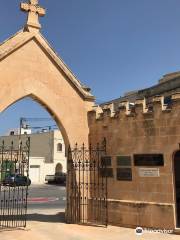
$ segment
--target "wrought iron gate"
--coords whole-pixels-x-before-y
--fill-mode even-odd
[[[104,140],[102,145],[98,145],[95,147],[89,146],[89,149],[86,149],[84,145],[78,149],[77,143],[74,149],[69,148],[68,155],[68,169],[67,192],[67,212],[66,217],[68,223],[72,223],[90,225],[103,226],[107,226],[108,219],[107,210],[107,184],[106,165],[106,161],[103,160],[106,154],[106,141]]]
[[[0,228],[9,228],[26,227],[27,204],[28,186],[27,182],[29,178],[29,159],[30,141],[29,137],[25,143],[20,142],[16,143],[11,142],[10,146],[7,147],[4,141],[2,143],[0,147]]]

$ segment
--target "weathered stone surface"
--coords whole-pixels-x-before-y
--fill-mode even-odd
[[[127,116],[127,111],[120,109],[118,114],[115,119],[103,115],[102,118],[106,123],[108,131],[102,127],[102,121],[94,121],[90,113],[91,122],[89,122],[91,142],[100,142],[104,136],[107,140],[107,154],[112,156],[113,165],[112,166],[115,174],[113,179],[109,179],[108,189],[109,207],[109,220],[111,224],[123,226],[135,226],[139,225],[148,227],[174,229],[175,227],[175,213],[174,208],[175,204],[174,187],[173,157],[175,152],[179,149],[180,137],[179,102],[173,100],[171,112],[164,112],[162,108],[161,97],[159,102],[155,102],[153,115],[149,115],[143,114],[143,105],[141,101],[141,105],[142,111],[140,111],[140,101],[135,108],[136,114],[131,117]],[[133,155],[137,153],[139,154],[154,153],[163,153],[164,157],[164,166],[159,167],[160,177],[150,178],[145,178],[139,177],[138,168],[133,165]],[[116,155],[126,155],[131,156],[132,162],[132,171],[133,181],[129,182],[117,181],[116,176]],[[136,204],[137,200],[140,203],[144,203],[146,207],[141,208]],[[125,201],[131,205],[124,206],[122,201]]]
[[[54,52],[45,40],[40,33],[20,32],[5,42],[0,47],[0,81],[1,85],[0,92],[0,111],[4,110],[9,106],[21,99],[28,96],[36,100],[48,110],[56,121],[61,130],[67,144],[71,143],[73,145],[77,142],[81,143],[85,142],[87,145],[89,131],[87,121],[87,113],[92,107],[94,101],[92,96],[89,92],[85,91],[81,84],[58,56]]]

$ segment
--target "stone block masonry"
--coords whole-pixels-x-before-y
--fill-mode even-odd
[[[170,96],[171,101],[170,104],[165,104],[165,96],[154,96],[150,102],[145,98],[136,100],[132,105],[129,101],[120,102],[118,108],[113,106],[113,102],[102,106],[96,106],[93,110],[88,113],[88,117],[90,132],[89,138],[92,143],[99,141],[100,143],[105,136],[107,143],[107,155],[112,157],[113,177],[108,178],[108,200],[109,224],[131,227],[140,226],[158,228],[174,229],[176,226],[176,219],[175,208],[176,204],[173,162],[174,153],[179,150],[180,136],[180,94],[177,92]],[[135,166],[134,159],[134,154],[162,154],[164,159],[164,166]],[[117,180],[117,169],[122,167],[118,166],[117,160],[117,156],[131,156],[131,164],[129,167],[132,171],[132,180],[126,181]],[[158,169],[160,176],[152,176],[146,177],[140,176],[139,170],[143,168],[147,169]]]

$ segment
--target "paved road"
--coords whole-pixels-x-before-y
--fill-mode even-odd
[[[176,235],[161,234],[155,233],[147,233],[141,236],[136,236],[134,229],[115,227],[110,226],[107,228],[93,227],[74,225],[65,224],[60,222],[54,222],[46,221],[43,219],[37,221],[35,220],[29,222],[28,226],[26,230],[18,230],[14,231],[0,232],[0,239],[3,240],[61,240],[179,240],[180,236]]]
[[[100,240],[118,240],[122,239],[131,240],[157,240],[155,239],[164,240],[179,240],[180,236],[164,234],[146,233],[141,236],[137,236],[134,230],[132,229],[116,227],[109,226],[108,228],[88,227],[81,226],[75,225],[65,224],[64,218],[64,214],[66,190],[64,186],[46,185],[32,185],[29,190],[28,217],[27,227],[25,230],[7,231],[0,231],[0,239],[5,240],[22,240],[26,239],[41,240],[93,240],[91,239]],[[54,201],[47,201],[50,200],[54,199]]]
[[[65,209],[66,201],[66,187],[64,186],[48,184],[43,184],[45,185],[31,185],[29,189],[28,202],[28,212],[32,212],[32,210],[35,212],[37,212],[41,210],[46,210],[44,209],[53,210],[60,210]]]

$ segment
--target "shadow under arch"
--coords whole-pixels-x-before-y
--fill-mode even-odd
[[[70,147],[70,141],[68,137],[67,132],[61,120],[57,115],[54,110],[52,110],[50,106],[43,100],[38,96],[35,96],[37,95],[31,93],[23,96],[18,97],[16,100],[8,104],[1,112],[2,113],[11,106],[22,100],[26,98],[29,98],[35,101],[36,102],[46,110],[51,116],[56,123],[62,134],[64,141],[66,147],[67,150],[69,145]]]

